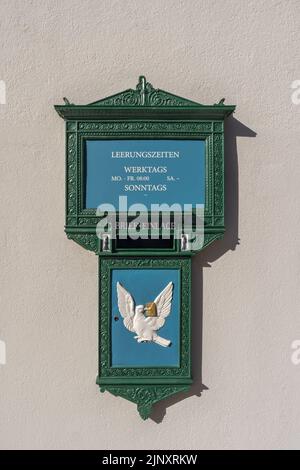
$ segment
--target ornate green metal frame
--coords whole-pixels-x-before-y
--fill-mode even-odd
[[[210,106],[202,105],[161,90],[156,90],[141,76],[136,90],[128,90],[108,98],[84,106],[71,104],[65,98],[66,104],[55,106],[56,112],[66,120],[66,219],[65,231],[68,237],[96,254],[101,254],[101,248],[96,233],[96,226],[100,219],[96,214],[96,209],[85,209],[83,204],[84,196],[84,140],[89,139],[192,139],[203,139],[206,143],[206,184],[204,226],[204,243],[202,249],[217,239],[221,238],[224,231],[224,118],[234,111],[235,106],[225,106],[222,99],[218,104]],[[139,255],[142,253],[129,250],[116,250],[113,243],[112,254],[126,256]],[[147,250],[146,255],[159,256],[160,252]],[[180,254],[178,242],[175,246],[175,253]],[[174,255],[174,251],[166,254]]]
[[[99,313],[99,373],[97,382],[102,392],[106,390],[112,393],[123,397],[137,403],[139,412],[142,418],[146,419],[150,414],[152,405],[166,396],[188,389],[192,382],[191,373],[191,337],[190,313],[191,285],[191,258],[157,258],[153,259],[145,258],[99,258],[99,303],[101,307]],[[130,368],[126,367],[119,368],[111,366],[111,287],[111,273],[112,269],[178,269],[180,273],[181,306],[180,311],[180,367],[162,367],[158,368],[150,367],[143,368],[135,367]]]
[[[56,112],[66,121],[66,215],[65,230],[69,239],[73,240],[86,249],[99,255],[99,374],[97,378],[101,391],[107,390],[116,395],[121,396],[137,404],[139,413],[144,420],[149,416],[153,404],[162,399],[189,388],[192,382],[190,353],[191,349],[190,327],[191,309],[190,305],[191,291],[191,261],[192,251],[184,253],[180,251],[179,241],[175,240],[172,248],[155,250],[151,249],[118,249],[114,241],[108,254],[101,251],[101,243],[96,233],[96,228],[100,218],[96,214],[96,208],[87,210],[84,206],[85,157],[84,152],[85,139],[203,139],[206,143],[205,174],[204,244],[197,251],[202,250],[212,242],[222,237],[225,229],[224,224],[224,119],[234,111],[235,106],[224,105],[224,99],[212,105],[203,105],[159,89],[154,89],[142,75],[135,89],[129,89],[117,94],[86,105],[74,105],[64,98],[65,105],[55,105]],[[180,368],[116,368],[110,366],[110,307],[111,291],[110,272],[116,267],[124,269],[150,269],[177,267],[181,273],[181,351]]]

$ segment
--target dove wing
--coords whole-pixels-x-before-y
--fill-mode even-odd
[[[123,318],[124,325],[129,331],[134,332],[133,325],[133,320],[135,312],[135,305],[134,300],[130,293],[117,281],[117,288],[118,306],[120,313]]]
[[[149,317],[146,320],[147,324],[149,324],[154,330],[158,330],[164,325],[166,317],[170,314],[173,294],[173,283],[170,281],[160,294],[156,297],[154,301],[156,305],[157,311],[158,316],[153,318]]]

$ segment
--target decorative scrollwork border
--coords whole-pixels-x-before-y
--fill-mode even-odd
[[[166,378],[191,378],[191,361],[190,320],[191,276],[191,262],[190,258],[184,258],[168,259],[162,258],[156,259],[138,258],[132,259],[106,258],[104,259],[99,257],[99,355],[99,377],[104,378],[110,378],[115,377],[119,378],[122,383],[128,383],[127,379],[134,378],[144,379],[151,378],[163,378],[162,383],[166,382]],[[180,308],[180,367],[153,367],[149,368],[145,367],[140,368],[136,367],[126,367],[119,368],[111,366],[111,307],[111,271],[114,269],[180,269],[180,297],[181,301]]]
[[[96,209],[85,209],[83,200],[84,190],[84,141],[88,139],[98,139],[113,138],[117,139],[152,138],[180,138],[184,140],[195,139],[202,139],[206,141],[206,189],[205,214],[210,218],[210,225],[215,213],[219,216],[224,216],[224,199],[223,194],[224,190],[223,145],[223,123],[218,121],[197,121],[189,122],[167,121],[163,122],[151,121],[115,121],[91,122],[77,122],[77,132],[71,132],[67,129],[67,198],[68,202],[67,209],[67,215],[78,215],[80,225],[85,225],[88,217],[95,218],[89,221],[89,225],[95,223]]]
[[[98,252],[98,244],[91,241],[95,237],[91,233],[91,229],[95,230],[99,219],[96,215],[96,209],[85,209],[84,204],[85,164],[84,143],[86,139],[142,139],[179,138],[184,140],[195,139],[202,139],[206,141],[205,175],[205,234],[212,233],[219,233],[221,238],[224,228],[224,130],[223,121],[218,120],[192,121],[158,121],[152,120],[134,121],[123,120],[113,121],[107,120],[103,121],[68,121],[66,127],[66,152],[67,158],[66,181],[66,231],[70,237],[85,247],[85,239],[88,244],[87,249],[91,250],[91,246],[96,248],[92,251]],[[86,230],[87,237],[75,235],[76,230],[81,233]],[[212,239],[216,237],[206,237]]]
[[[215,239],[215,234],[220,234],[219,239],[224,231],[224,132],[223,121],[162,121],[149,120],[145,121],[85,121],[67,122],[66,131],[66,150],[67,158],[66,181],[66,230],[69,237],[88,249],[98,253],[98,245],[95,241],[95,232],[91,234],[91,229],[95,230],[99,219],[96,215],[96,209],[84,209],[84,157],[84,143],[86,139],[130,139],[139,138],[152,139],[161,138],[202,139],[206,141],[205,176],[205,230],[206,240]],[[81,235],[86,229],[86,237]],[[213,232],[213,236],[208,235]]]

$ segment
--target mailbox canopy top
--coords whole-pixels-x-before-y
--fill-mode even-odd
[[[144,76],[140,76],[139,81],[135,89],[128,89],[124,91],[86,105],[76,105],[72,103],[66,98],[64,98],[65,105],[55,105],[55,109],[60,116],[65,120],[92,119],[129,119],[133,118],[138,119],[210,119],[223,119],[235,111],[235,105],[224,105],[225,98],[223,98],[213,105],[204,105],[159,89],[155,89],[146,79]]]

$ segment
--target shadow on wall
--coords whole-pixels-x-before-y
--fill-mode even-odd
[[[192,275],[193,287],[197,285],[197,289],[192,288],[192,354],[193,384],[188,392],[179,393],[155,404],[150,418],[157,423],[161,423],[166,413],[167,408],[187,398],[195,395],[200,397],[202,392],[209,389],[203,382],[202,377],[202,341],[203,319],[203,268],[207,267],[211,267],[211,263],[230,250],[235,250],[240,241],[238,236],[239,214],[239,194],[238,171],[237,137],[256,137],[256,133],[236,119],[232,115],[225,120],[225,223],[226,231],[223,239],[214,243],[207,248],[194,259],[192,270]]]

